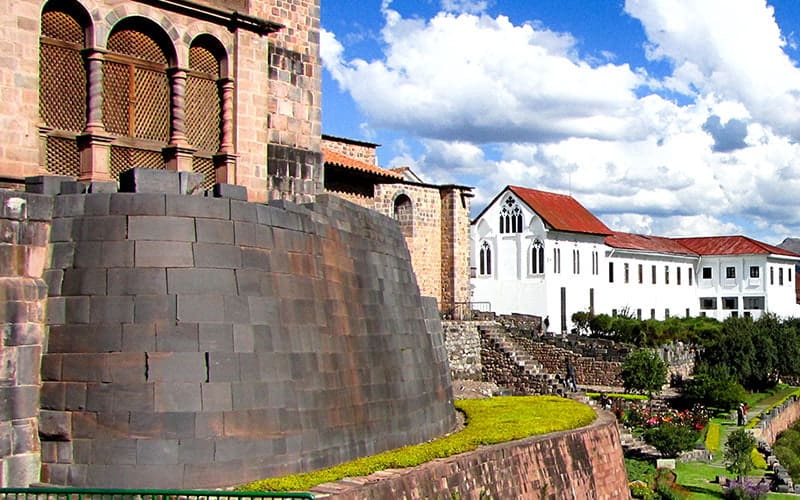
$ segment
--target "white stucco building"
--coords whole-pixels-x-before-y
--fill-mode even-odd
[[[734,315],[756,317],[767,311],[786,317],[800,314],[795,291],[795,264],[800,261],[800,255],[742,236],[687,238],[669,238],[614,232],[570,196],[508,185],[474,220],[471,227],[472,248],[471,261],[476,274],[472,280],[472,301],[500,314],[523,313],[549,318],[550,331],[570,330],[572,313],[583,311],[610,314],[625,312],[643,319],[705,315],[721,319]]]

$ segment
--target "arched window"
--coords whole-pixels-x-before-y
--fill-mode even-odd
[[[543,244],[540,239],[535,239],[531,247],[531,256],[530,258],[531,274],[542,274],[545,272],[544,265],[544,251]]]
[[[399,223],[404,236],[409,237],[413,236],[413,204],[410,198],[404,194],[400,194],[395,198],[394,205],[394,209],[393,213],[394,217]]]
[[[215,181],[213,156],[220,151],[222,111],[221,81],[222,65],[225,60],[225,53],[221,44],[214,38],[209,35],[200,35],[192,43],[189,54],[189,70],[186,83],[186,130],[188,142],[196,149],[192,160],[193,171],[203,173],[205,177],[205,187],[210,187]]]
[[[84,129],[86,124],[86,71],[81,51],[85,46],[86,34],[90,24],[88,14],[78,3],[68,0],[52,0],[45,5],[41,17],[39,99],[39,108],[41,120],[48,130],[45,140],[45,167],[50,174],[80,176],[80,156],[76,138]]]
[[[482,275],[487,276],[492,274],[492,254],[490,246],[488,242],[484,241],[480,249],[479,256],[479,274]]]
[[[103,117],[106,130],[118,138],[111,150],[111,175],[116,178],[120,172],[132,167],[165,168],[162,153],[170,138],[170,114],[171,106],[170,85],[166,68],[175,62],[171,41],[159,26],[146,18],[132,17],[121,20],[113,29],[108,39],[103,71],[104,98],[103,103]]]
[[[521,233],[523,230],[523,221],[522,212],[516,201],[513,197],[509,196],[505,202],[505,206],[501,209],[499,222],[501,234],[508,233]]]

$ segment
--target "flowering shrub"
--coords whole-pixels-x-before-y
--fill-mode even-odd
[[[770,489],[770,484],[766,479],[758,480],[744,478],[736,480],[732,480],[728,482],[723,491],[723,497],[727,500],[757,500],[766,499]]]
[[[649,408],[635,405],[630,405],[626,408],[615,408],[614,412],[623,425],[630,428],[638,428],[645,429],[659,426],[664,423],[671,423],[698,431],[702,430],[708,422],[708,412],[703,406],[695,405],[690,411],[689,409],[681,411],[674,410],[660,411],[653,411]]]

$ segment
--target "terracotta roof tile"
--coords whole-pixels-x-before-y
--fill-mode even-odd
[[[613,235],[606,237],[605,242],[610,247],[622,249],[681,255],[697,256],[696,253],[673,239],[662,237],[619,232],[614,232]]]
[[[550,226],[557,230],[562,231],[603,235],[612,235],[612,231],[596,217],[571,196],[553,193],[515,186],[508,186],[508,188],[541,217]]]
[[[369,173],[381,176],[399,179],[403,179],[403,175],[397,172],[381,168],[381,167],[360,161],[323,147],[322,151],[323,155],[323,159],[326,164],[331,164],[346,168]]]
[[[675,241],[688,248],[699,255],[737,255],[770,254],[780,255],[800,258],[796,253],[743,236],[715,236],[711,237],[674,238]]]

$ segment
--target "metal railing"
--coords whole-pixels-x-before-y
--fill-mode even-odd
[[[87,488],[32,487],[28,488],[0,488],[0,500],[155,500],[203,500],[298,499],[314,500],[315,496],[308,492],[246,492],[224,491],[180,490],[120,489]]]
[[[491,312],[491,302],[456,302],[450,310],[445,312],[444,317],[447,319],[462,321],[471,320],[475,317],[475,312]]]

